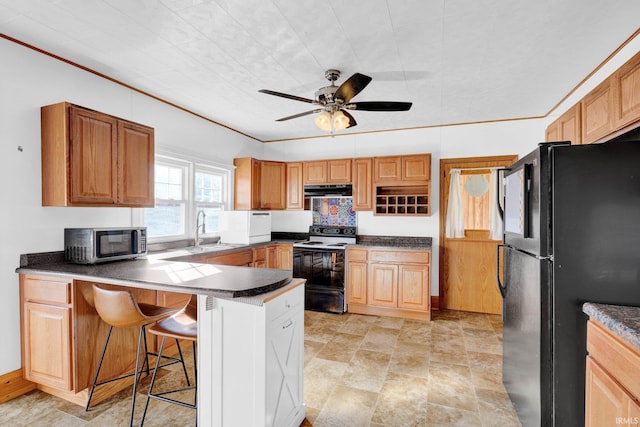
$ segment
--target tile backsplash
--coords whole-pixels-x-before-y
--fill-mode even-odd
[[[318,197],[312,199],[312,205],[313,225],[320,225],[357,226],[356,219],[356,212],[353,210],[351,197]]]

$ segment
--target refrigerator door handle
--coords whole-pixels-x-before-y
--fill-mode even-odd
[[[503,299],[506,298],[507,287],[508,285],[505,281],[504,285],[501,281],[500,277],[501,267],[500,269],[501,264],[500,259],[501,261],[500,253],[501,253],[500,249],[508,247],[508,245],[502,244],[498,244],[496,247],[496,277],[497,281],[498,289]]]
[[[496,200],[499,217],[504,221],[504,211],[503,206],[504,200],[503,189],[504,183],[502,178],[500,172],[510,171],[512,169],[506,168],[497,168],[496,190],[496,196],[497,194]],[[504,177],[503,173],[502,177]]]

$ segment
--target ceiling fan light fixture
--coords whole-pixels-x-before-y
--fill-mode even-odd
[[[317,127],[325,131],[330,132],[332,131],[332,119],[331,115],[328,111],[324,111],[318,115],[314,120],[315,123]]]
[[[333,119],[332,117],[333,124],[333,128],[336,130],[342,130],[347,128],[350,127],[350,119],[340,110],[339,110],[333,114]]]

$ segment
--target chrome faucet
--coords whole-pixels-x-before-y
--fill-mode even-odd
[[[202,228],[202,233],[206,233],[206,229],[205,224],[206,215],[204,211],[200,209],[197,213],[196,220],[196,224],[194,242],[194,247],[199,247],[201,238],[200,240],[199,236],[200,228]],[[202,213],[202,223],[200,223],[200,216]]]

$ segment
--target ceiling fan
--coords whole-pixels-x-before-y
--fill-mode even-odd
[[[315,118],[315,124],[321,129],[330,132],[356,126],[358,122],[345,110],[380,111],[407,111],[412,107],[412,102],[393,102],[387,101],[365,102],[350,102],[352,98],[362,91],[371,81],[371,77],[358,73],[354,74],[339,86],[335,86],[335,82],[340,76],[340,70],[330,69],[325,72],[325,77],[332,83],[328,86],[322,87],[315,92],[316,100],[264,89],[259,90],[259,92],[316,105],[318,108],[278,119],[275,121],[284,121],[316,113],[322,113]]]

